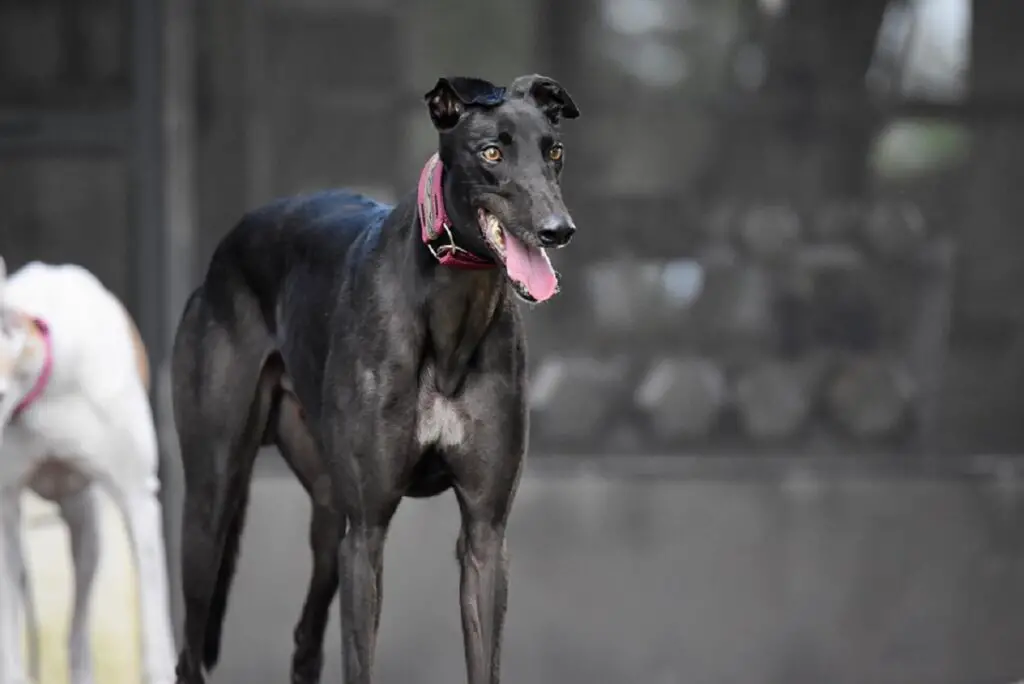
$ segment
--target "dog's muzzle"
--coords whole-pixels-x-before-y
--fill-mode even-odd
[[[540,242],[544,247],[553,248],[559,248],[568,244],[576,231],[576,228],[571,219],[565,215],[555,215],[544,220],[541,224],[537,232],[537,236]]]
[[[493,214],[483,209],[478,209],[477,216],[480,230],[491,249],[502,263],[518,294],[524,299],[531,302],[540,302],[551,298],[558,291],[558,278],[544,249],[519,239],[503,226],[500,220]]]

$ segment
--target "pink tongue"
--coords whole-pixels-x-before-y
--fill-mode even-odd
[[[547,300],[554,295],[557,289],[557,278],[550,262],[544,252],[537,248],[526,245],[515,238],[508,231],[504,231],[505,247],[505,263],[507,272],[510,277],[525,287],[529,294],[538,302]]]

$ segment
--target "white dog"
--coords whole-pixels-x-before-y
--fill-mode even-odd
[[[20,607],[24,605],[30,645],[31,676],[38,679],[36,624],[21,543],[19,497],[23,486],[56,503],[70,533],[75,579],[75,601],[69,636],[70,683],[89,684],[93,682],[88,629],[89,594],[100,550],[94,494],[97,484],[106,490],[124,516],[138,576],[145,678],[152,684],[174,683],[174,652],[157,475],[157,439],[148,398],[148,362],[137,329],[121,303],[90,273],[79,266],[31,263],[7,279],[4,263],[0,258],[0,684],[23,684],[30,681],[22,655]]]

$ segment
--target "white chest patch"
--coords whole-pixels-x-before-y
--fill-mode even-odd
[[[459,408],[450,400],[434,392],[422,390],[418,408],[416,437],[418,445],[422,448],[433,446],[449,448],[462,444],[466,437],[466,427],[465,418]]]
[[[420,448],[435,446],[442,448],[451,448],[460,445],[466,441],[468,429],[467,416],[464,410],[455,402],[437,392],[434,385],[432,369],[428,366],[424,371],[421,378],[417,411],[416,440]]]

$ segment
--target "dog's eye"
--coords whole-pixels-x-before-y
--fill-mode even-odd
[[[561,160],[563,156],[564,150],[563,145],[557,144],[552,146],[549,150],[548,155],[551,161],[555,161],[556,162]]]
[[[499,147],[493,145],[486,147],[481,151],[481,155],[484,160],[491,163],[496,163],[502,159],[502,153]]]

